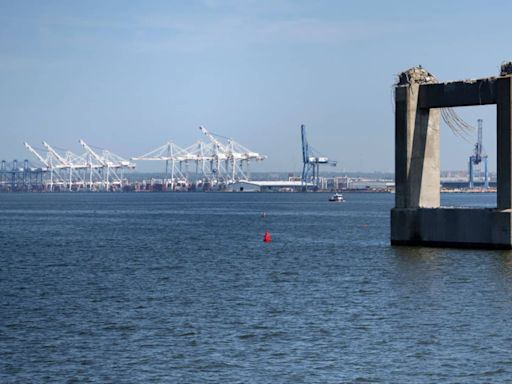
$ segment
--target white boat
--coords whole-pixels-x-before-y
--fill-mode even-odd
[[[334,202],[343,202],[345,201],[343,195],[340,193],[336,193],[329,197],[329,201]]]

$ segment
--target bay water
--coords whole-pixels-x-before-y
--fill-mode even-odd
[[[377,193],[345,193],[346,203],[328,203],[328,193],[97,193],[10,194],[0,194],[0,383],[76,382],[111,383],[471,383],[512,382],[512,252],[414,247],[389,246],[389,212],[394,203],[394,195]],[[495,194],[447,194],[442,196],[444,205],[494,206]],[[273,242],[262,242],[266,229]]]

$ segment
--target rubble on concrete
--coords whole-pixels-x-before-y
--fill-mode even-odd
[[[501,69],[500,76],[505,76],[512,75],[512,61],[508,61],[501,64]]]
[[[424,84],[437,83],[437,79],[429,72],[420,66],[414,67],[407,70],[398,75],[397,85],[407,85],[415,83],[416,84]]]

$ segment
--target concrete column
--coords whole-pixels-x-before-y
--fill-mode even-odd
[[[498,92],[497,103],[497,208],[501,210],[506,210],[512,208],[512,140],[512,122],[511,77],[502,77],[497,80],[498,82],[497,88]]]
[[[414,83],[409,85],[395,87],[395,183],[396,187],[395,204],[396,208],[416,208],[420,207],[433,208],[440,206],[440,156],[439,109],[422,109],[418,107],[418,99],[422,86]]]
[[[409,133],[408,135],[407,112],[407,96],[409,88],[408,86],[397,86],[395,89],[395,208],[405,208],[408,206],[407,189],[407,177],[409,169],[410,149],[413,147],[409,145],[408,141]]]

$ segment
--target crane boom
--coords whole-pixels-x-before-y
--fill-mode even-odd
[[[91,154],[99,163],[105,166],[109,166],[108,165],[101,156],[100,156],[87,145],[81,138],[79,141],[79,142],[85,150]]]
[[[224,146],[224,145],[217,140],[205,127],[201,126],[199,128],[207,137],[215,146],[223,152],[228,152],[228,151]]]
[[[69,163],[59,154],[50,146],[47,142],[43,141],[43,144],[46,149],[53,155],[64,165],[69,166]]]
[[[301,179],[303,184],[303,189],[307,188],[306,184],[311,180],[318,186],[320,181],[319,170],[320,172],[320,165],[327,164],[332,166],[336,166],[337,162],[329,159],[328,157],[323,156],[319,156],[313,148],[310,149],[307,139],[306,128],[303,123],[301,126],[302,156],[303,156],[303,166]]]
[[[25,147],[38,158],[39,161],[44,164],[47,168],[51,168],[51,167],[47,160],[40,155],[37,151],[26,142],[24,142]]]
[[[478,118],[478,133],[477,142],[474,144],[473,153],[469,158],[469,167],[468,172],[469,184],[469,188],[474,188],[475,184],[475,179],[477,167],[483,162],[484,166],[484,173],[483,177],[484,181],[484,189],[487,189],[489,185],[488,166],[488,157],[483,148],[483,120]]]
[[[308,163],[309,161],[309,149],[307,140],[306,135],[306,129],[304,124],[302,124],[301,127],[302,150],[303,158],[303,163]]]
[[[478,135],[477,142],[475,145],[475,155],[478,162],[480,162],[481,158],[482,158],[483,146],[483,136],[482,132],[483,128],[483,121],[482,119],[478,119]]]

